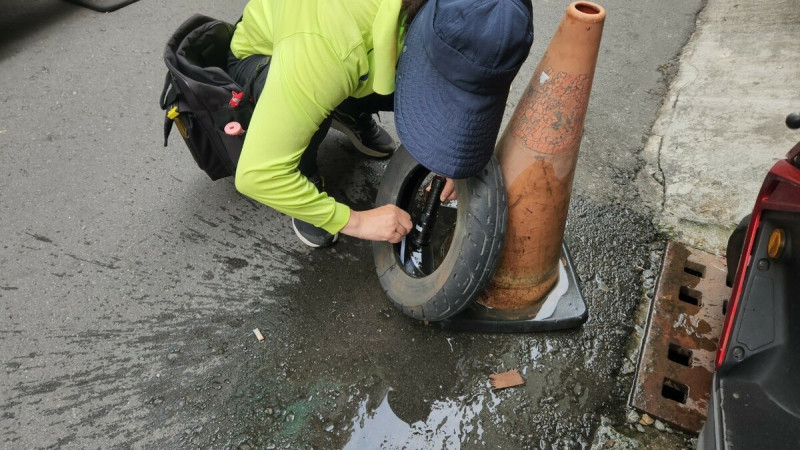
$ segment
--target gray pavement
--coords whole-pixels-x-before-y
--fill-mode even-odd
[[[735,131],[746,117],[760,121],[746,135],[764,137],[744,147],[784,154],[790,139],[770,147],[758,144],[780,137],[783,116],[798,105],[774,106],[775,120],[746,103],[739,115],[733,106],[754,88],[732,92],[720,109],[710,102],[698,116],[691,105],[710,92],[687,80],[689,64],[729,77],[708,86],[733,85],[735,74],[705,61],[747,47],[768,62],[786,56],[784,82],[797,81],[797,46],[770,47],[797,30],[796,11],[758,26],[758,13],[778,8],[710,2],[691,41],[702,0],[602,2],[608,14],[573,192],[567,236],[591,317],[579,330],[532,335],[491,335],[453,332],[411,321],[390,306],[375,279],[369,244],[344,238],[333,250],[312,251],[296,241],[286,217],[237,195],[230,180],[210,182],[174,135],[167,150],[161,147],[162,112],[156,107],[165,71],[160,55],[169,33],[194,11],[234,21],[245,2],[143,0],[111,14],[100,14],[57,0],[9,0],[0,21],[0,324],[2,373],[0,380],[0,446],[6,448],[85,447],[324,448],[576,448],[612,446],[679,448],[692,443],[677,432],[633,431],[626,423],[626,396],[630,389],[637,310],[652,289],[666,229],[687,240],[695,234],[665,222],[677,210],[670,194],[687,169],[668,165],[667,154],[678,156],[696,149],[662,150],[683,135],[684,142],[713,142],[722,130],[690,140],[686,129],[701,133],[700,121],[718,109]],[[369,206],[386,163],[358,159],[340,134],[332,133],[320,156],[332,194],[360,209]],[[569,1],[535,1],[535,47],[513,87],[506,119],[510,116]],[[743,29],[773,32],[757,46],[740,45],[728,27],[740,7],[751,12]],[[488,374],[518,367],[527,379],[523,388],[491,392]],[[730,62],[749,69],[755,60],[743,55]],[[764,93],[770,108],[788,93]],[[746,157],[736,157],[734,167],[751,167]],[[260,328],[266,341],[256,342],[252,329]],[[384,124],[394,133],[391,115],[383,115]],[[728,228],[733,219],[714,225]]]

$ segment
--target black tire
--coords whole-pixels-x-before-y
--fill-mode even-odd
[[[390,301],[407,315],[419,320],[438,321],[451,317],[461,311],[472,302],[485,287],[493,274],[498,262],[506,232],[507,218],[507,199],[501,171],[496,159],[493,157],[485,169],[475,176],[454,181],[458,199],[456,208],[440,208],[434,232],[441,240],[434,271],[427,276],[415,277],[407,273],[400,261],[400,245],[386,242],[373,242],[373,251],[376,270],[383,289]],[[421,193],[431,176],[431,172],[421,165],[401,146],[391,158],[376,196],[376,205],[393,204],[411,213],[412,221],[416,219],[414,211],[415,203],[420,202]]]
[[[726,280],[727,287],[732,287],[734,282],[740,259],[744,246],[744,242],[751,217],[751,215],[746,215],[740,222],[729,237],[726,250],[727,273]]]

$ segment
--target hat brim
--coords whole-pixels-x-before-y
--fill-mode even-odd
[[[434,9],[430,1],[419,13],[408,31],[398,64],[395,98],[395,119],[397,131],[401,141],[412,157],[431,171],[450,178],[464,178],[474,175],[484,168],[492,156],[502,120],[508,93],[485,95],[465,91],[447,80],[435,65],[425,48],[421,27],[432,20]]]

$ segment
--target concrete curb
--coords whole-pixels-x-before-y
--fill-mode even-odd
[[[800,109],[800,49],[796,42],[800,34],[800,13],[792,0],[774,2],[765,0],[743,3],[732,0],[710,0],[698,18],[697,29],[681,54],[679,71],[660,110],[643,153],[646,164],[637,181],[644,202],[654,213],[656,225],[672,239],[709,252],[723,254],[729,233],[742,217],[749,213],[764,176],[773,163],[783,157],[800,136],[784,125],[786,114]]]

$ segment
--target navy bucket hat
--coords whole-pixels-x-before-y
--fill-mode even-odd
[[[452,178],[467,178],[483,169],[493,153],[511,83],[527,56],[533,40],[532,9],[530,0],[429,0],[410,25],[398,64],[395,103],[395,120],[400,140],[414,158],[431,171]]]

